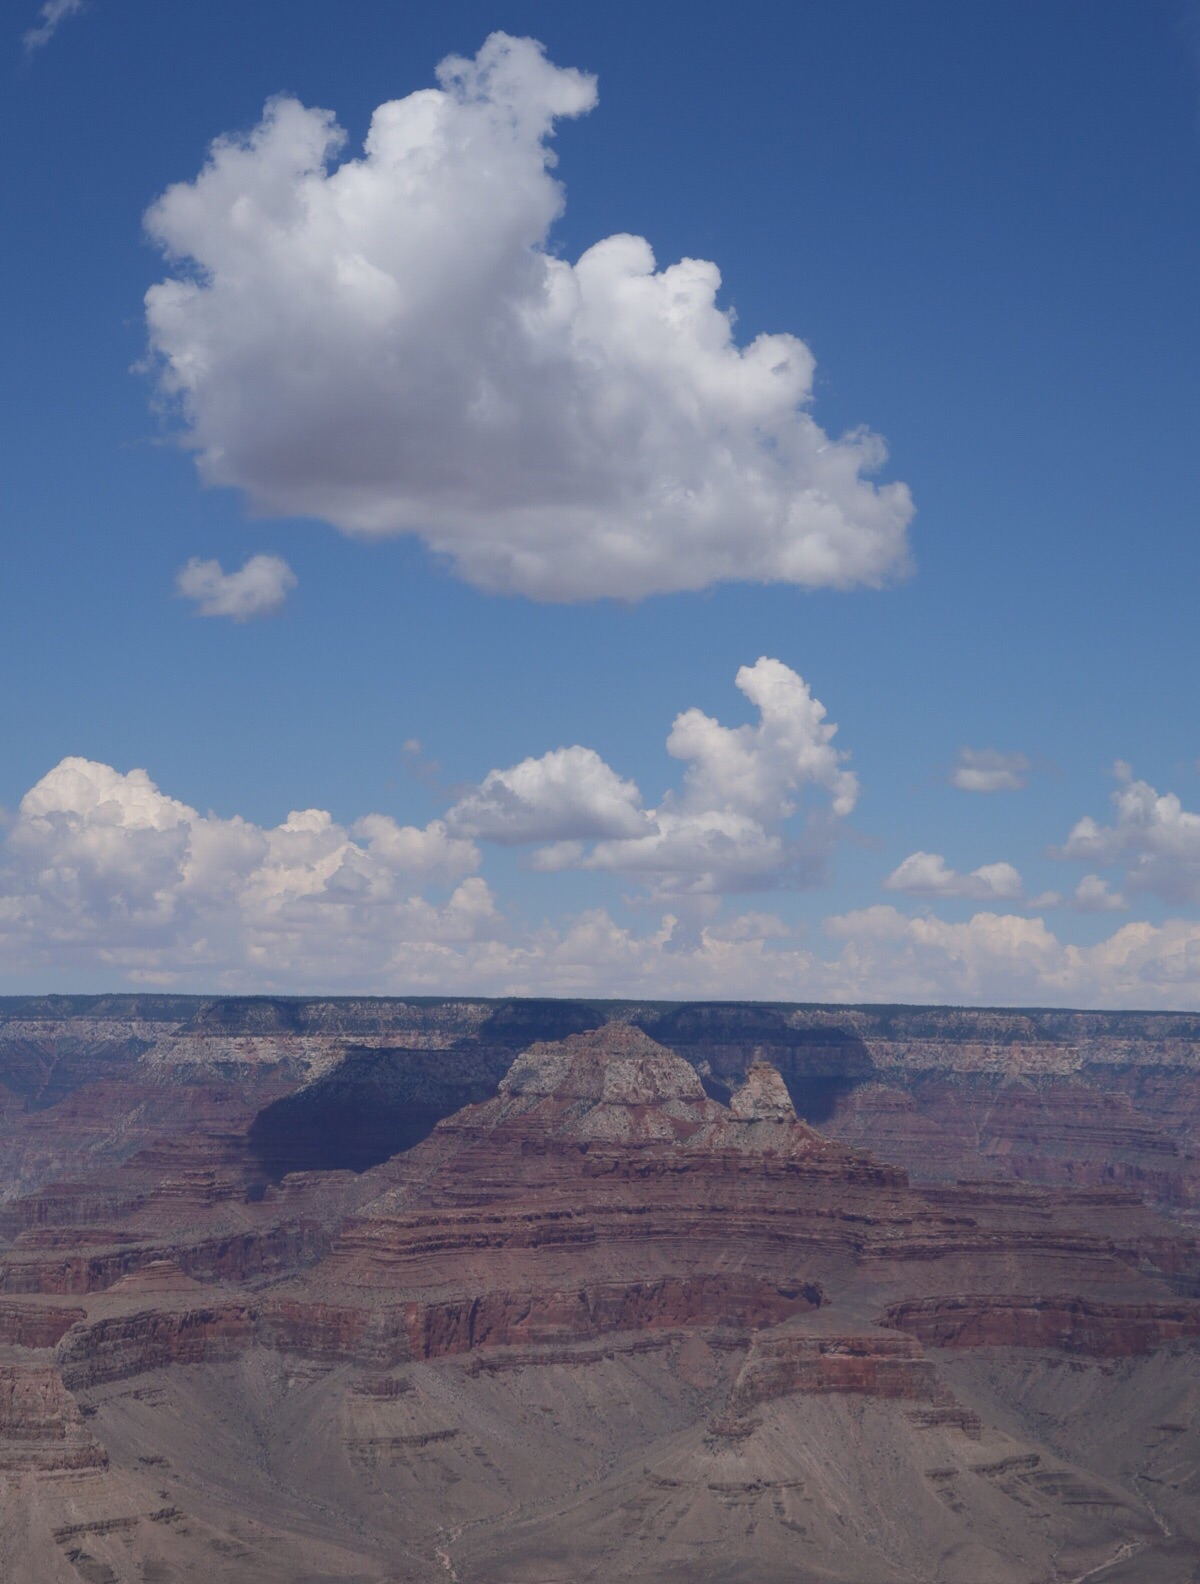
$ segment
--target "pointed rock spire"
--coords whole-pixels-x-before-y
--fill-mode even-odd
[[[793,1105],[781,1075],[773,1065],[763,1059],[756,1059],[751,1063],[744,1081],[730,1099],[730,1109],[740,1121],[778,1121],[795,1123],[797,1119]]]

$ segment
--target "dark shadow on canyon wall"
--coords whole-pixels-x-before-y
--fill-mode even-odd
[[[646,1033],[696,1066],[709,1096],[726,1104],[752,1061],[759,1057],[772,1063],[781,1074],[798,1115],[818,1126],[833,1114],[840,1100],[857,1086],[877,1076],[865,1043],[854,1033],[834,1026],[794,1027],[783,1012],[775,1008],[745,1003],[695,1003],[638,1015],[635,1021]]]
[[[350,1044],[338,1066],[308,1085],[262,1108],[249,1129],[250,1142],[267,1177],[274,1182],[292,1171],[348,1169],[359,1173],[423,1141],[441,1120],[468,1105],[491,1098],[516,1055],[536,1040],[555,1040],[602,1025],[605,1015],[581,1003],[545,1000],[516,1000],[497,1004],[475,1034],[435,1049],[394,1046],[379,1048]]]

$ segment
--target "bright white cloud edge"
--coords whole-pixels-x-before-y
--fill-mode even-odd
[[[437,70],[439,85],[377,107],[361,157],[333,164],[346,139],[330,113],[281,97],[248,136],[217,139],[199,176],[169,188],[147,212],[146,228],[177,270],[145,297],[150,346],[162,393],[176,403],[205,481],[244,490],[257,512],[318,517],[354,534],[417,533],[475,586],[548,600],[631,598],[740,580],[826,587],[877,586],[907,570],[911,499],[904,484],[869,482],[886,457],[882,441],[863,430],[832,439],[810,417],[814,357],[794,335],[761,335],[739,347],[729,313],[717,307],[717,265],[689,258],[658,271],[649,243],[636,235],[608,236],[571,264],[547,240],[565,202],[548,142],[557,119],[585,114],[598,102],[594,78],[551,64],[537,42],[494,33],[473,60],[449,58]]]

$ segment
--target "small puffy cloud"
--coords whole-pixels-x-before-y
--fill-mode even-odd
[[[834,821],[851,813],[859,794],[857,778],[843,766],[846,754],[832,745],[837,729],[802,678],[781,662],[764,657],[738,671],[735,684],[759,711],[758,722],[729,728],[694,707],[677,716],[667,740],[668,753],[685,764],[682,786],[653,809],[644,809],[636,785],[617,776],[595,752],[580,747],[561,749],[502,771],[493,771],[449,811],[446,822],[453,831],[502,842],[542,843],[530,862],[542,872],[576,869],[613,872],[641,878],[655,895],[698,896],[726,891],[779,888],[813,883],[827,855]],[[827,796],[827,808],[812,814],[800,838],[785,833],[783,824],[798,812],[803,795],[814,790]]]
[[[1005,753],[992,749],[974,749],[965,747],[959,750],[950,778],[951,784],[960,790],[985,793],[1022,790],[1026,785],[1031,766],[1025,755],[1018,753]]]
[[[961,897],[982,900],[1018,900],[1024,892],[1019,872],[1010,863],[1002,862],[985,865],[968,873],[961,873],[949,867],[942,855],[918,851],[907,857],[884,881],[884,888],[912,895],[932,897]]]
[[[286,561],[275,555],[258,554],[251,557],[239,571],[224,573],[218,561],[193,558],[181,569],[176,578],[176,587],[179,594],[196,602],[198,615],[227,617],[240,622],[278,610],[298,580]]]
[[[593,749],[575,746],[554,750],[536,759],[529,758],[506,770],[492,770],[479,786],[457,802],[447,818],[452,829],[464,835],[507,844],[615,837],[637,837],[650,825],[635,782],[621,779]]]
[[[870,481],[887,456],[882,441],[862,429],[830,438],[810,415],[815,359],[794,335],[762,334],[743,347],[733,337],[733,313],[716,305],[722,277],[715,263],[687,258],[660,270],[647,240],[623,233],[600,240],[573,262],[558,255],[549,235],[565,204],[549,143],[557,119],[585,114],[598,101],[593,77],[551,64],[537,42],[494,33],[473,59],[449,58],[438,69],[438,85],[376,108],[361,156],[335,163],[346,139],[329,112],[277,98],[249,136],[217,139],[199,176],[169,188],[146,214],[147,232],[177,269],[145,297],[149,342],[161,392],[178,407],[203,480],[244,490],[257,512],[319,517],[354,535],[417,533],[475,586],[548,600],[635,598],[735,579],[823,587],[878,586],[906,569],[911,500],[905,485]]]
[[[1147,782],[1134,779],[1130,765],[1118,760],[1113,772],[1119,784],[1112,795],[1115,817],[1112,825],[1102,825],[1088,815],[1077,822],[1064,845],[1054,851],[1053,856],[1104,865],[1123,865],[1126,884],[1131,892],[1150,892],[1175,905],[1200,902],[1200,814],[1185,810],[1177,794],[1160,794]]]
[[[1078,911],[1089,912],[1119,911],[1128,908],[1128,902],[1119,891],[1114,891],[1108,881],[1095,874],[1087,874],[1077,885],[1072,894],[1072,904]]]
[[[32,52],[48,44],[62,22],[84,9],[84,0],[44,0],[39,12],[39,23],[24,33],[23,42],[27,52]]]

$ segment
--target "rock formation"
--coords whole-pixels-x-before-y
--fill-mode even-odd
[[[6,1199],[0,1209],[0,1573],[35,1580],[436,1580],[797,1580],[1035,1584],[1087,1577],[1185,1578],[1200,1561],[1200,1395],[1193,1382],[1200,1313],[1200,1246],[1189,1218],[1192,1135],[1162,1098],[1169,1071],[1188,1092],[1193,1029],[1092,1027],[1066,1014],[871,1013],[751,1008],[628,1009],[609,1022],[589,1008],[550,1007],[544,1040],[519,1009],[464,1003],[177,1003],[163,997],[140,1007],[26,1008],[7,1044]],[[312,1165],[313,1090],[329,1099],[339,1128],[355,1113],[357,1073],[374,1096],[392,1068],[391,1110],[351,1165]],[[820,1127],[798,1113],[815,1092],[829,1111]],[[277,1132],[283,1116],[311,1142],[292,1148]],[[396,1126],[407,1145],[367,1165]],[[48,1024],[66,1024],[60,1073]],[[986,1092],[1003,1119],[983,1122]]]

